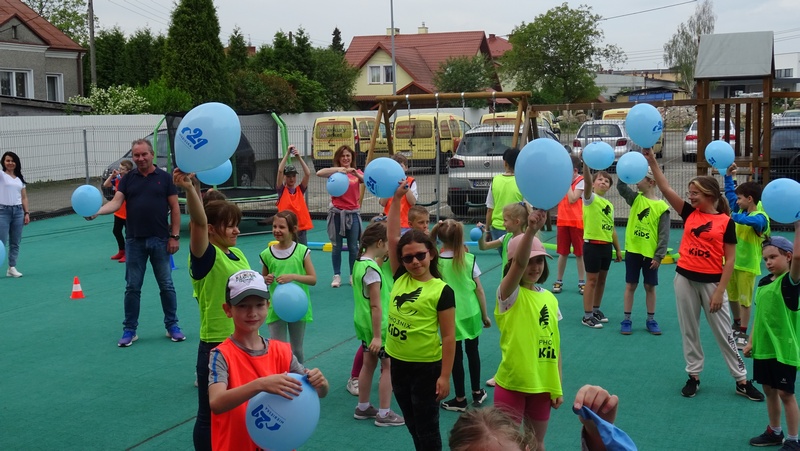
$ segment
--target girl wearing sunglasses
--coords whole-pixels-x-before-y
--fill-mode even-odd
[[[449,395],[449,382],[455,354],[455,296],[453,290],[442,280],[438,267],[438,254],[435,242],[426,234],[414,229],[406,232],[401,238],[400,205],[409,188],[404,179],[396,191],[389,210],[387,229],[389,259],[395,280],[390,296],[385,350],[391,359],[391,376],[394,395],[405,419],[406,426],[410,432],[416,449],[437,450],[443,448],[439,427],[439,403]]]

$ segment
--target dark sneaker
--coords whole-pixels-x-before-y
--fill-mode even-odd
[[[441,403],[442,409],[450,411],[462,412],[466,411],[467,407],[467,403],[466,399],[459,401],[455,398]]]
[[[371,419],[375,418],[378,414],[378,409],[377,409],[371,405],[366,409],[362,410],[357,407],[355,408],[354,417],[355,419],[360,420]]]
[[[561,293],[563,284],[560,282],[556,282],[553,284],[552,293]]]
[[[661,335],[662,333],[656,320],[646,320],[646,325],[648,332],[654,335]]]
[[[477,393],[473,392],[472,394],[473,402],[473,406],[477,407],[481,405],[486,400],[488,396],[485,390],[484,389],[480,389]]]
[[[596,329],[603,328],[603,325],[597,320],[595,316],[591,316],[588,318],[584,317],[582,320],[582,324],[585,326]]]
[[[382,417],[379,414],[375,416],[375,420],[374,422],[375,426],[382,427],[402,426],[406,424],[403,417],[390,410],[387,415]]]
[[[597,311],[593,313],[594,318],[599,322],[602,323],[606,323],[610,320],[604,315],[602,311],[598,310]]]
[[[630,320],[624,320],[619,324],[621,325],[620,329],[620,333],[624,335],[628,335],[632,334],[632,321]]]
[[[799,442],[795,440],[785,440],[782,447],[781,447],[779,451],[791,451],[800,450],[800,442]]]
[[[687,381],[684,387],[681,391],[682,396],[691,398],[695,396],[699,388],[700,382],[699,380],[694,378],[690,376]]]
[[[753,401],[759,402],[764,401],[764,395],[753,385],[751,380],[747,380],[744,384],[736,384],[736,393],[740,395],[744,396]]]
[[[783,443],[784,435],[782,431],[780,434],[775,434],[768,425],[766,429],[761,435],[754,437],[749,440],[749,444],[752,446],[762,447],[769,446],[779,446]]]
[[[182,332],[179,326],[173,325],[166,330],[166,336],[174,342],[178,342],[186,340],[185,336]]]
[[[138,340],[138,336],[136,335],[135,331],[131,331],[125,330],[122,336],[118,342],[118,347],[129,347],[134,341]]]

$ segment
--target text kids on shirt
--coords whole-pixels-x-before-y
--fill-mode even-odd
[[[253,270],[242,270],[232,275],[227,281],[226,301],[222,306],[226,314],[234,321],[234,333],[221,344],[212,350],[208,385],[209,401],[212,413],[212,447],[216,450],[258,450],[258,446],[251,440],[246,426],[247,404],[252,397],[261,392],[272,393],[291,400],[302,391],[302,383],[286,373],[305,374],[311,386],[315,388],[320,398],[328,394],[328,382],[319,369],[306,370],[292,353],[288,343],[263,338],[259,334],[259,327],[263,324],[267,314],[269,294],[262,275]]]

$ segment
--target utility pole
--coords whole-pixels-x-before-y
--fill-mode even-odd
[[[396,85],[396,68],[395,45],[395,30],[393,10],[393,0],[390,0],[390,6],[391,46],[392,75],[392,94],[395,95],[397,94]]]
[[[88,0],[88,15],[89,29],[90,65],[91,85],[97,86],[96,61],[95,39],[94,32],[94,23],[93,0]]]

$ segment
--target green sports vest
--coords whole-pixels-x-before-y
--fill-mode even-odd
[[[510,241],[513,237],[512,233],[507,233],[502,237],[502,241],[501,254],[503,269],[508,261],[508,245]]]
[[[385,285],[390,293],[394,283],[394,275],[391,269],[391,263],[387,257],[380,266],[381,271],[382,275],[382,289],[384,285]]]
[[[601,196],[595,194],[592,203],[588,205],[583,204],[584,240],[595,240],[613,243],[614,218],[614,208],[610,201]]]
[[[762,252],[761,245],[765,238],[769,233],[769,226],[760,236],[756,233],[754,228],[743,224],[735,223],[735,229],[737,238],[736,253],[736,257],[734,267],[737,270],[749,272],[757,275],[761,275],[761,268]],[[769,224],[769,220],[766,214],[762,211],[757,210],[748,214],[748,216],[763,215],[767,220],[767,224]]]
[[[300,243],[296,243],[295,249],[290,256],[284,259],[279,259],[274,256],[271,251],[271,247],[266,248],[260,255],[261,261],[276,278],[269,287],[270,293],[274,293],[277,286],[278,286],[277,277],[284,274],[295,274],[306,275],[304,264],[304,257],[308,248],[304,245]],[[297,283],[304,291],[308,297],[309,301],[307,314],[299,321],[308,322],[312,321],[312,309],[308,286],[304,284]],[[266,323],[268,324],[280,320],[270,302]]]
[[[354,324],[356,333],[356,337],[360,340],[369,344],[373,337],[372,316],[369,296],[364,296],[365,288],[363,279],[369,267],[381,274],[380,291],[382,317],[381,322],[381,342],[385,343],[388,316],[389,302],[391,290],[387,285],[382,270],[374,260],[359,260],[354,263],[353,272],[354,319]]]
[[[560,348],[560,336],[557,317],[558,301],[553,294],[545,290],[538,292],[521,287],[516,302],[509,310],[501,313],[496,305],[494,314],[500,334],[501,362],[495,377],[496,383],[504,389],[528,393],[549,393],[552,400],[563,394],[558,367]]]
[[[452,257],[445,258],[440,256],[438,260],[438,266],[444,281],[454,290],[456,306],[456,340],[474,339],[482,333],[482,320],[478,298],[475,292],[477,285],[472,276],[475,263],[475,256],[470,253],[465,253],[464,268],[459,270],[454,267],[454,261]]]
[[[658,244],[658,227],[662,214],[668,210],[668,206],[664,200],[652,200],[639,193],[636,197],[630,210],[630,215],[628,219],[625,236],[625,246],[626,252],[636,253],[648,258],[653,258]]]
[[[416,281],[407,273],[399,277],[395,282],[390,296],[390,300],[385,350],[391,357],[408,362],[434,362],[442,359],[441,340],[438,332],[439,326],[437,306],[443,289],[446,285],[444,281],[434,278],[424,282]]]
[[[238,261],[230,259],[220,248],[214,246],[215,254],[215,261],[209,273],[203,278],[199,280],[192,279],[192,286],[197,299],[200,315],[200,340],[209,343],[218,343],[223,341],[233,333],[234,327],[233,321],[227,316],[222,307],[225,302],[228,278],[239,270],[250,269],[248,261],[242,251],[234,247],[229,248],[230,253],[237,257]]]
[[[784,273],[768,285],[757,287],[755,301],[757,305],[751,335],[752,355],[755,360],[775,359],[786,365],[800,367],[800,344],[798,340],[800,336],[800,312],[788,310],[784,302],[781,287],[784,277],[788,277],[788,273]]]
[[[491,189],[494,203],[491,226],[494,230],[504,230],[502,211],[506,205],[523,201],[523,197],[517,186],[515,176],[511,176],[500,174],[493,178]]]

